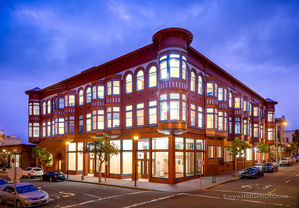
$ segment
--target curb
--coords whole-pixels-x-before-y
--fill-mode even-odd
[[[107,186],[119,188],[123,188],[136,190],[151,191],[156,191],[158,190],[150,189],[142,188],[138,187],[124,186],[111,184],[103,183],[98,183],[85,181],[71,180],[65,180],[71,182],[84,183],[96,185]],[[162,190],[161,192],[163,192]]]
[[[240,179],[239,177],[236,177],[225,181],[214,184],[211,185],[203,188],[203,190],[207,190],[218,186],[224,184],[234,181],[236,181]]]

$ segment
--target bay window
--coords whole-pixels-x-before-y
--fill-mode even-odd
[[[104,86],[100,85],[98,86],[97,87],[97,91],[98,89],[97,94],[98,99],[104,99],[105,93],[105,91]]]
[[[91,130],[91,113],[87,113],[89,114],[86,114],[86,132],[90,132]]]
[[[93,86],[92,89],[92,98],[93,100],[97,99],[97,86]]]
[[[127,128],[132,127],[132,105],[128,105],[127,107],[126,105],[126,116],[125,114],[126,118],[126,122],[125,125]]]
[[[215,92],[215,97],[218,97],[218,84],[215,83],[215,91],[214,94]]]
[[[170,78],[179,78],[180,76],[180,55],[176,54],[170,54],[169,64],[170,72]]]
[[[235,97],[235,109],[240,109],[241,105],[241,98],[239,97]]]
[[[191,104],[190,107],[190,123],[192,127],[193,125],[193,128],[196,124],[196,106],[193,104]]]
[[[243,121],[243,133],[246,137],[247,133],[247,121],[245,118]]]
[[[137,74],[137,91],[140,91],[144,89],[144,72],[141,70],[139,70]]]
[[[38,123],[29,123],[29,126],[28,131],[29,135],[28,135],[29,137],[38,138],[39,136],[40,128],[40,124]]]
[[[227,112],[225,112],[224,115],[225,115],[224,118],[224,129],[226,133],[227,131]]]
[[[272,128],[268,128],[268,140],[273,140],[274,138],[274,129]]]
[[[201,106],[198,106],[198,128],[203,128],[203,110]]]
[[[64,98],[59,98],[59,102],[58,107],[60,109],[64,109]]]
[[[68,101],[69,107],[74,107],[75,105],[75,95],[69,95],[68,97]]]
[[[218,99],[219,101],[223,101],[223,88],[218,88]]]
[[[224,120],[223,115],[224,117],[223,112],[219,111],[218,114],[218,129],[219,131],[223,131],[224,127],[223,129],[223,122]]]
[[[164,61],[160,62],[160,78],[161,80],[166,79],[168,78],[167,67],[167,60],[162,60]],[[164,57],[163,55],[162,59]],[[165,57],[166,59],[166,56]]]
[[[170,120],[176,120],[174,121],[180,120],[180,103],[179,98],[180,100],[180,94],[178,93],[170,93]]]
[[[149,101],[149,125],[153,125],[157,123],[157,101],[155,100],[151,101]]]
[[[112,92],[112,83],[113,82],[109,81],[107,83],[107,96],[110,96]]]
[[[143,126],[144,124],[144,103],[139,103],[138,105],[137,103],[136,110],[136,116],[137,118],[136,117],[137,122],[137,126]]]
[[[149,88],[156,87],[157,85],[157,68],[154,66],[152,66],[149,70]]]
[[[229,117],[229,134],[232,134],[232,117]]]
[[[235,118],[235,134],[240,134],[241,132],[241,123],[240,125],[241,119],[239,118]]]
[[[86,91],[86,103],[90,103],[91,101],[91,89],[89,86]]]
[[[259,107],[253,107],[253,115],[254,117],[258,117],[259,113]]]
[[[274,112],[268,112],[268,122],[274,122]]]
[[[83,89],[82,91],[82,88],[79,92],[79,105],[83,105],[84,101]]]
[[[120,95],[120,81],[113,81],[113,93],[112,91],[113,95]]]
[[[182,79],[186,80],[186,76],[187,72],[186,74],[187,68],[186,60],[185,56],[182,56]]]
[[[202,77],[200,74],[198,77],[198,94],[201,94],[202,96],[203,90],[203,84]]]
[[[187,112],[186,99],[186,95],[184,94],[182,94],[182,101],[183,99],[182,104],[182,121],[185,121],[186,123]]]
[[[79,124],[78,122],[79,126],[79,133],[83,133],[83,115],[80,115],[79,118]]]
[[[224,101],[227,101],[227,89],[224,89]]]
[[[258,124],[254,124],[254,138],[258,138],[259,136],[259,125]]]
[[[64,133],[64,118],[59,118],[56,120],[57,124],[57,128],[56,126],[57,130],[57,134],[59,135],[63,135]]]
[[[120,125],[120,107],[108,107],[107,110],[107,128],[118,128]]]
[[[246,112],[247,110],[247,101],[245,99],[243,102],[243,111]]]
[[[168,109],[167,100],[167,94],[163,94],[161,95],[160,96],[160,121],[166,121],[167,119],[167,113]]]
[[[214,109],[212,108],[207,108],[207,129],[213,129],[214,127]]]
[[[213,83],[207,83],[207,96],[210,96],[208,97],[213,96],[214,92],[214,90]]]
[[[47,137],[50,137],[51,135],[51,122],[49,121],[47,121]]]

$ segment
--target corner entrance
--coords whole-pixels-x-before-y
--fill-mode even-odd
[[[140,152],[136,153],[138,154],[137,167],[137,174],[138,178],[143,178],[148,179],[149,175],[149,153],[145,151]]]

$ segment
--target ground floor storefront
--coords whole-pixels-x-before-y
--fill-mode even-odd
[[[73,139],[70,143],[66,143],[67,140],[59,141],[51,141],[51,145],[47,140],[39,144],[46,147],[53,155],[54,161],[53,166],[46,167],[50,170],[59,170],[74,175],[93,175],[97,176],[100,172],[110,178],[126,178],[134,180],[136,175],[137,179],[145,179],[151,182],[156,182],[172,184],[202,176],[208,176],[215,175],[234,170],[234,165],[235,161],[233,157],[227,149],[229,142],[223,139],[217,138],[205,138],[204,136],[192,134],[183,134],[179,136],[170,135],[166,136],[158,133],[140,134],[137,141],[133,140],[134,135],[121,136],[110,141],[121,151],[116,155],[112,155],[107,163],[102,166],[101,170],[99,170],[100,164],[99,157],[91,153],[85,153],[84,148],[91,139]],[[238,170],[251,166],[255,163],[255,154],[252,147],[237,157],[237,168]]]

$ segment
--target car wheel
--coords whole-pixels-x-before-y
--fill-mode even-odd
[[[20,201],[18,199],[16,202],[16,208],[22,208],[22,205]]]
[[[51,176],[49,179],[49,182],[53,182],[53,178]]]

